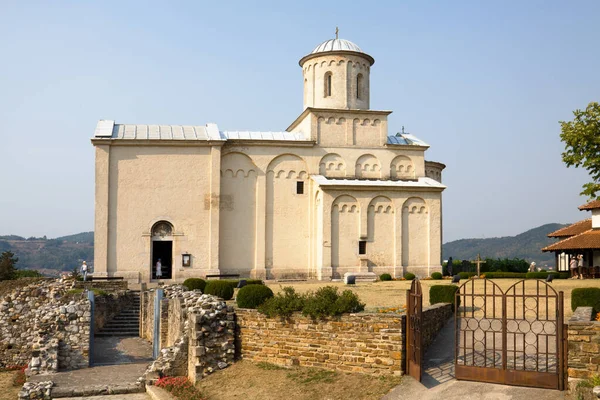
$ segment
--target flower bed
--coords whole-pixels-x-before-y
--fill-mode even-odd
[[[178,399],[185,400],[206,400],[191,382],[189,381],[187,377],[164,377],[159,379],[155,382],[155,386],[159,387],[167,391],[171,394]]]

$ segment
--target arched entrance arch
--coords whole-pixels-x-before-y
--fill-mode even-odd
[[[151,259],[151,279],[172,279],[173,251],[173,228],[172,224],[166,221],[159,221],[152,226],[151,233],[151,246],[152,250]],[[157,276],[157,264],[160,259],[161,265],[161,276]]]

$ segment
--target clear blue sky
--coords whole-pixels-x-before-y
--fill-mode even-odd
[[[588,175],[582,170],[568,169],[562,164],[559,120],[572,119],[572,110],[600,100],[599,1],[459,1],[363,2],[359,3],[310,1],[282,2],[17,1],[0,1],[0,233],[54,237],[94,229],[94,152],[90,140],[98,119],[112,119],[122,123],[203,124],[214,121],[223,130],[284,130],[302,110],[302,76],[297,61],[340,28],[340,37],[353,41],[377,60],[371,73],[371,108],[395,111],[390,117],[390,132],[406,129],[432,145],[425,158],[445,163],[444,240],[512,235],[548,222],[571,222],[588,216],[575,208],[587,200],[578,195]]]

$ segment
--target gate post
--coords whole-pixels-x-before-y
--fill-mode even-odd
[[[565,334],[568,332],[564,328],[564,292],[559,290],[558,299],[557,326],[557,341],[558,346],[557,353],[558,361],[557,365],[559,377],[558,384],[558,389],[562,391],[566,389],[565,380],[565,368],[567,361],[566,355],[568,348],[566,341]]]
[[[93,345],[94,341],[94,315],[95,303],[94,292],[90,290],[87,290],[87,297],[90,303],[90,311],[89,334],[88,358],[88,366],[91,367],[93,366],[93,359],[94,349]]]
[[[160,350],[160,331],[161,309],[161,301],[163,297],[163,289],[155,289],[154,306],[154,314],[153,345],[153,358],[157,360]]]

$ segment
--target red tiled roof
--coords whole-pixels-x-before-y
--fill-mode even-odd
[[[591,210],[600,208],[600,199],[597,200],[593,200],[579,207],[578,206],[579,210]]]
[[[570,237],[548,246],[543,248],[542,251],[556,251],[575,250],[596,249],[600,249],[600,229],[591,229],[574,236]]]
[[[570,225],[566,227],[561,228],[555,231],[548,234],[547,237],[568,237],[572,236],[577,235],[586,231],[592,229],[592,222],[591,218],[585,220],[579,221]]]

